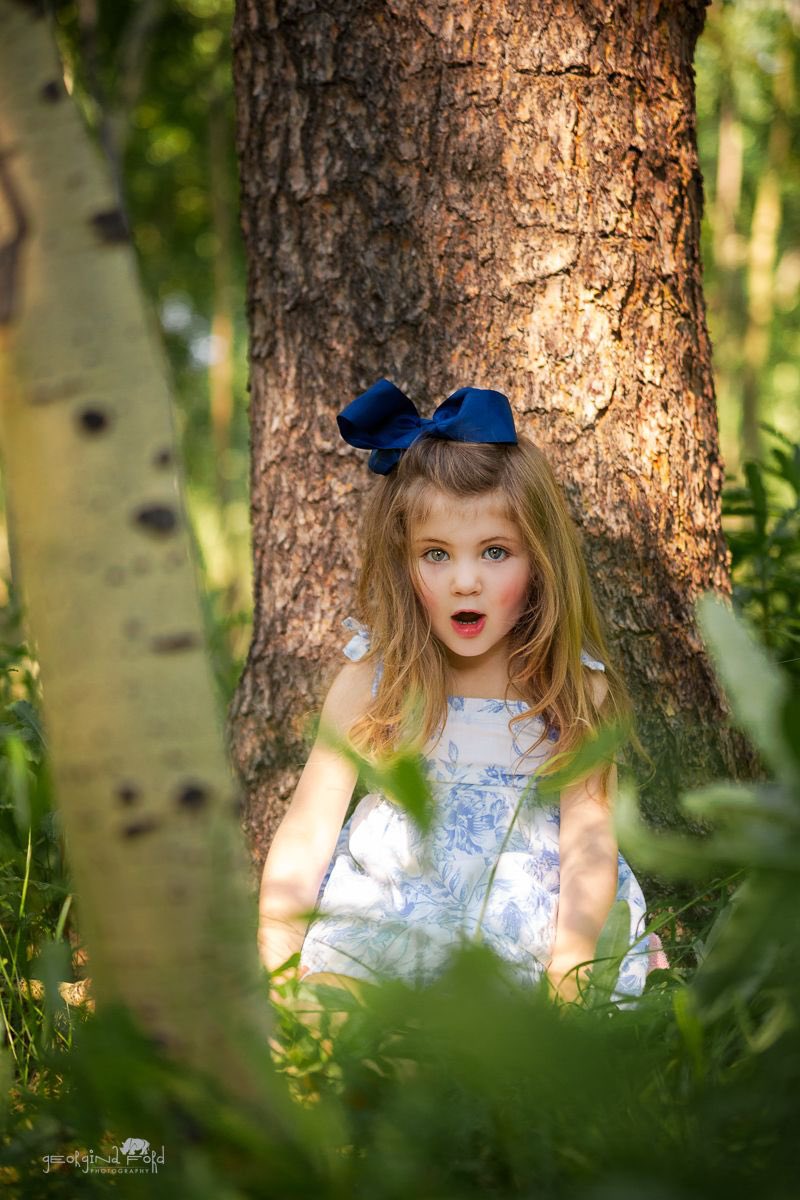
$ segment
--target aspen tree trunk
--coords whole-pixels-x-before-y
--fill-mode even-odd
[[[676,797],[685,785],[753,770],[752,752],[726,725],[727,714],[693,619],[693,601],[706,588],[730,594],[729,560],[720,525],[721,462],[699,256],[702,186],[695,141],[693,50],[704,21],[705,2],[494,0],[477,6],[449,0],[343,0],[338,4],[237,0],[234,39],[243,228],[249,259],[255,631],[234,711],[238,761],[253,795],[249,824],[260,857],[297,778],[302,752],[298,732],[340,650],[358,557],[354,531],[361,499],[372,483],[362,455],[339,440],[334,414],[381,374],[394,379],[427,415],[449,392],[467,383],[508,393],[520,428],[548,452],[583,534],[594,588],[610,627],[612,647],[630,681],[644,741],[661,769],[646,798],[655,822],[674,822]]]
[[[184,508],[164,358],[138,286],[135,264],[109,180],[64,89],[47,22],[30,5],[0,0],[0,367],[3,471],[28,622],[41,667],[44,711],[54,781],[97,1007],[121,1001],[168,1052],[206,1070],[235,1091],[255,1097],[268,1055],[269,1010],[255,946],[256,906],[247,893],[247,858],[236,819],[240,801],[223,746],[220,717],[206,652]]]

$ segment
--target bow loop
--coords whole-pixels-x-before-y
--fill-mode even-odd
[[[424,433],[448,440],[467,442],[515,444],[517,439],[512,412],[506,395],[493,390],[462,387],[450,395],[434,412],[431,418],[422,418],[411,400],[388,379],[381,378],[353,401],[336,418],[342,438],[354,447],[372,450],[367,466],[375,473],[387,475],[398,462],[403,452]]]

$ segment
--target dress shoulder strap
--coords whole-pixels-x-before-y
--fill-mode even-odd
[[[605,665],[599,660],[590,657],[584,648],[581,652],[581,662],[588,668],[605,672]]]
[[[367,627],[353,617],[347,616],[341,624],[353,634],[343,649],[344,655],[352,661],[358,661],[366,655],[371,647],[371,640],[370,633]],[[379,661],[376,665],[375,675],[373,679],[371,693],[373,698],[376,696],[379,682],[383,672],[383,664]]]
[[[342,622],[343,627],[351,631],[353,635],[342,650],[345,656],[353,661],[358,661],[369,651],[371,644],[370,634],[366,626],[362,624],[352,617],[348,616]]]

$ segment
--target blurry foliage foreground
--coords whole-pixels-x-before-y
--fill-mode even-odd
[[[643,828],[631,788],[621,788],[619,814],[622,843],[672,876],[706,876],[716,868],[740,873],[740,886],[702,942],[700,967],[691,974],[674,968],[650,973],[644,996],[622,1008],[610,1003],[601,962],[583,1005],[555,1005],[542,990],[518,988],[485,945],[466,945],[437,983],[420,990],[392,980],[368,987],[361,997],[292,979],[284,987],[272,1052],[278,1074],[264,1083],[275,1114],[249,1113],[229,1103],[212,1080],[164,1062],[119,1009],[78,1025],[68,1052],[37,1041],[44,1087],[15,1090],[6,1112],[1,1174],[11,1196],[75,1195],[78,1176],[81,1194],[140,1193],[141,1180],[81,1167],[129,1137],[145,1138],[164,1159],[147,1179],[148,1194],[188,1197],[408,1197],[658,1197],[788,1197],[796,1194],[795,1123],[800,1072],[800,926],[796,901],[800,865],[800,694],[728,608],[706,596],[697,613],[738,722],[756,742],[774,777],[756,785],[718,783],[684,800],[718,827],[708,840],[653,835]],[[315,1026],[303,1021],[303,1009],[312,997],[322,1006]],[[616,964],[625,949],[605,942]],[[52,1156],[77,1154],[78,1162],[53,1162]],[[393,788],[401,796],[404,784],[395,772]]]

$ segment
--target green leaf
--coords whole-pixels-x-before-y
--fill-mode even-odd
[[[14,1082],[15,1072],[14,1058],[11,1051],[3,1045],[0,1049],[0,1119],[5,1124],[7,1120],[12,1098],[12,1090]]]
[[[793,756],[796,765],[800,769],[800,692],[795,691],[787,699],[782,709],[780,727],[782,737]]]
[[[631,944],[631,921],[630,908],[627,901],[620,899],[613,904],[598,938],[590,978],[592,987],[591,1004],[608,1004],[618,980],[620,965]]]
[[[584,740],[575,753],[563,752],[550,758],[549,763],[564,760],[564,766],[553,774],[537,780],[536,789],[540,796],[547,796],[562,790],[576,780],[583,778],[592,772],[594,768],[600,764],[613,762],[615,753],[625,739],[625,733],[621,724],[610,722],[601,726],[597,734]]]
[[[375,772],[374,777],[377,788],[396,800],[406,809],[423,832],[429,831],[433,814],[433,804],[421,756],[403,752],[387,771],[383,772]],[[371,778],[368,772],[367,779]]]
[[[26,700],[21,699],[14,702],[8,706],[8,711],[13,712],[23,729],[30,729],[34,734],[41,745],[46,746],[46,740],[43,727],[36,709]]]
[[[712,835],[701,837],[672,833],[653,832],[642,822],[635,791],[629,781],[622,781],[619,788],[614,810],[615,831],[624,853],[639,863],[641,867],[665,878],[682,879],[708,879],[717,868],[745,865],[766,860],[773,865],[790,870],[797,868],[797,855],[791,844],[780,838],[774,846],[756,847],[750,836]]]
[[[8,788],[13,805],[15,823],[21,836],[26,836],[31,826],[30,783],[30,775],[27,750],[24,743],[16,736],[11,736],[5,742],[5,755],[7,764],[6,775]]]
[[[723,781],[684,794],[681,799],[681,806],[688,814],[715,821],[721,819],[734,822],[738,819],[752,818],[794,826],[800,825],[800,809],[779,788],[766,786],[754,787]]]
[[[423,833],[428,832],[432,823],[434,806],[425,768],[425,758],[417,752],[405,750],[398,751],[385,767],[377,767],[359,754],[350,743],[330,727],[324,727],[320,722],[318,735],[321,741],[354,765],[364,779],[369,791],[382,793],[396,802],[407,811]]]
[[[705,1073],[705,1058],[703,1042],[703,1026],[696,1010],[694,997],[692,993],[685,988],[675,992],[673,999],[673,1009],[677,1026],[693,1062],[695,1075],[699,1080]]]
[[[793,1006],[786,995],[781,993],[774,1000],[772,1006],[756,1031],[747,1030],[746,1037],[749,1048],[755,1053],[762,1053],[773,1046],[782,1036],[797,1025]]]
[[[784,912],[794,895],[795,888],[786,888],[780,878],[761,873],[749,875],[738,888],[727,907],[717,917],[706,944],[706,953],[691,982],[691,992],[697,999],[703,1022],[710,1023],[729,1011],[742,1001],[747,1002],[761,989],[774,970],[780,952],[775,939],[776,913]]]
[[[759,538],[763,539],[766,533],[767,515],[767,498],[761,474],[761,469],[758,463],[753,461],[748,461],[743,466],[753,500],[753,514]]]
[[[728,605],[720,602],[712,592],[706,592],[696,602],[697,621],[714,661],[716,670],[732,706],[737,722],[750,735],[767,762],[781,775],[796,775],[796,765],[782,734],[780,716],[788,694],[788,681],[758,643],[746,622],[735,615]]]

